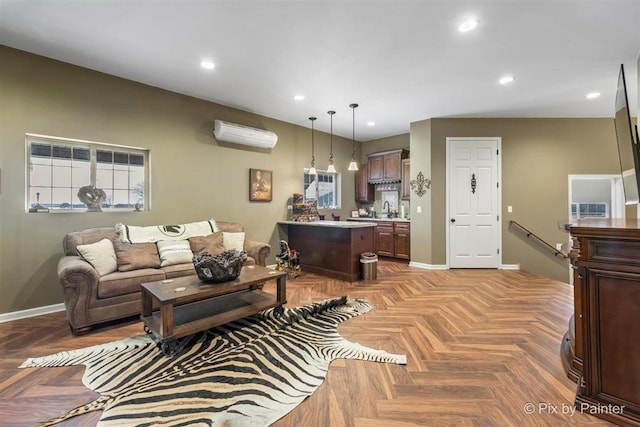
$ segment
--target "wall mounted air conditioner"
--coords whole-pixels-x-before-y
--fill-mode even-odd
[[[269,131],[215,119],[213,132],[216,140],[257,147],[264,148],[274,148],[279,137],[273,132]]]

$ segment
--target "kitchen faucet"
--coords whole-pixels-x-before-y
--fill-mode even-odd
[[[387,217],[390,218],[391,218],[392,214],[391,213],[391,207],[389,202],[388,200],[384,202],[382,208],[384,210],[386,205],[387,211]]]

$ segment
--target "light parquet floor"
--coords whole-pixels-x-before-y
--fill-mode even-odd
[[[321,426],[399,427],[410,426],[508,426],[611,425],[592,416],[572,411],[576,385],[565,377],[560,360],[560,344],[573,308],[572,288],[566,284],[519,271],[473,270],[428,271],[409,267],[404,263],[382,260],[378,264],[378,280],[370,283],[349,283],[309,274],[288,281],[287,298],[291,306],[343,295],[366,298],[377,307],[371,312],[342,324],[339,330],[346,339],[369,346],[407,355],[407,366],[338,359],[332,363],[326,380],[315,393],[274,425],[278,427]],[[26,426],[62,413],[96,397],[80,383],[84,367],[16,369],[27,358],[103,343],[140,333],[142,328],[138,320],[102,327],[83,337],[71,337],[63,312],[0,324],[0,426]],[[97,423],[99,412],[68,420],[63,426],[85,426]]]

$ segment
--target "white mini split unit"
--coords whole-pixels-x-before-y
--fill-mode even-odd
[[[213,132],[216,140],[262,148],[274,148],[279,137],[273,132],[269,131],[215,119]]]

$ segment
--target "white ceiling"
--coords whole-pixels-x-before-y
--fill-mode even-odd
[[[300,125],[309,126],[308,116],[317,116],[316,129],[329,130],[327,110],[334,109],[334,133],[351,138],[352,116],[348,104],[356,102],[356,139],[364,141],[408,132],[410,122],[437,117],[612,117],[619,65],[624,62],[633,116],[636,112],[637,98],[636,58],[640,52],[640,0],[492,0],[476,1],[440,0],[405,1],[253,0],[0,0],[0,43],[70,63]],[[480,21],[477,29],[463,34],[456,29],[460,22],[472,15]],[[501,86],[497,80],[509,72],[517,77],[511,85]],[[198,64],[206,58],[216,63],[216,69],[207,72]],[[595,91],[603,93],[599,100],[585,100],[585,94]],[[305,101],[293,101],[294,94],[305,94]],[[374,128],[366,125],[368,120],[376,121]]]

